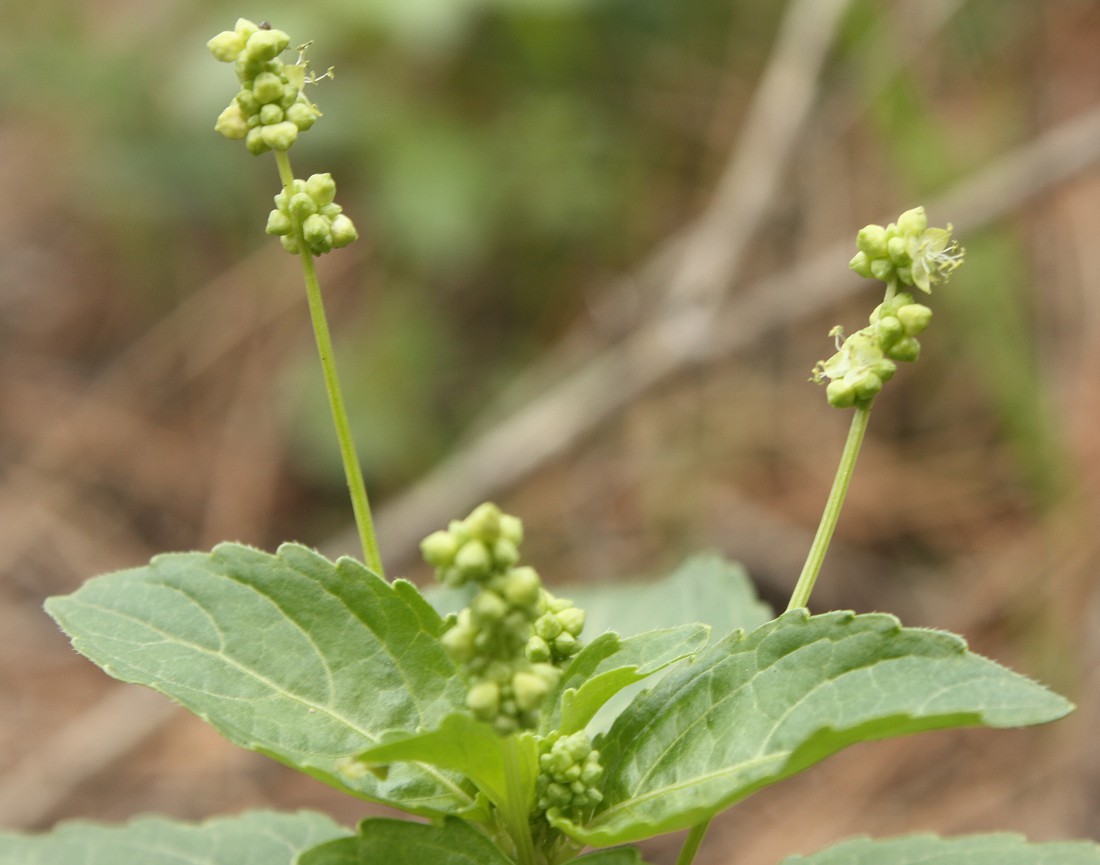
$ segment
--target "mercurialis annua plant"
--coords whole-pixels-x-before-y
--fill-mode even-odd
[[[586,608],[548,591],[535,567],[520,558],[525,532],[520,519],[486,503],[425,538],[420,549],[441,584],[423,593],[406,580],[386,580],[336,371],[314,258],[355,241],[355,225],[335,201],[336,185],[329,172],[296,179],[287,153],[321,116],[305,89],[318,80],[284,31],[242,19],[209,42],[210,52],[235,70],[238,89],[214,128],[258,156],[273,152],[281,183],[266,227],[299,261],[364,557],[329,560],[304,545],[288,542],[272,554],[238,544],[156,557],[146,565],[99,577],[46,606],[79,650],[116,677],[152,687],[200,715],[233,742],[272,757],[354,797],[414,815],[418,820],[368,818],[352,829],[319,814],[259,812],[195,826],[141,820],[113,830],[81,824],[39,837],[0,834],[0,865],[44,862],[311,865],[643,865],[634,842],[683,830],[677,865],[692,863],[712,819],[742,799],[858,742],[964,725],[1008,727],[1050,722],[1073,709],[1068,700],[968,649],[960,636],[905,626],[888,614],[810,613],[810,598],[846,493],[873,402],[901,365],[916,361],[933,312],[923,301],[961,266],[962,254],[949,229],[929,228],[922,208],[911,209],[887,226],[870,225],[859,231],[851,268],[886,288],[865,325],[847,337],[836,327],[837,352],[813,369],[832,406],[853,411],[851,428],[818,531],[785,613],[773,618],[737,566],[714,555],[691,560],[663,581],[562,591]],[[1030,844],[1016,835],[982,835],[951,839],[922,834],[881,841],[862,839],[784,861],[784,865],[1100,865],[1100,846],[1083,843]],[[797,808],[779,819],[813,821],[813,811]],[[738,859],[735,846],[713,861]]]

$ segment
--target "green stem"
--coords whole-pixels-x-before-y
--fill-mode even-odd
[[[856,408],[831,491],[824,509],[820,523],[801,574],[788,604],[787,610],[806,607],[823,562],[839,517],[850,483],[870,417],[871,407],[869,403]]]
[[[335,364],[332,341],[312,255],[301,234],[301,226],[295,222],[308,303],[326,389],[356,523],[366,565],[379,576],[384,575],[365,485]],[[275,151],[280,178],[285,188],[289,187],[294,178],[288,155],[285,151]]]
[[[690,865],[693,861],[699,849],[706,832],[709,827],[710,820],[707,820],[692,827],[688,835],[676,861],[676,865]]]

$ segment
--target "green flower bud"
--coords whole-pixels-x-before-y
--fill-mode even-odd
[[[464,521],[471,536],[479,539],[487,544],[494,544],[499,536],[501,517],[500,509],[494,504],[487,502],[478,506]]]
[[[508,514],[501,514],[500,521],[500,535],[518,547],[522,544],[524,535],[522,520],[518,517]]]
[[[249,131],[247,121],[240,107],[236,102],[232,102],[221,113],[217,119],[215,126],[215,131],[230,139],[237,140],[244,139]]]
[[[310,196],[303,191],[297,191],[292,193],[288,201],[287,208],[288,212],[297,219],[303,221],[308,217],[316,213],[317,209],[316,204]]]
[[[249,130],[245,138],[245,146],[253,155],[259,155],[266,152],[272,148],[266,142],[262,134],[264,127],[258,126]]]
[[[351,219],[344,214],[340,214],[331,220],[331,227],[333,239],[333,246],[336,248],[342,248],[355,241],[358,237],[357,231]]]
[[[886,231],[881,225],[871,224],[858,231],[856,243],[858,249],[870,259],[887,257],[887,240]]]
[[[260,122],[265,125],[270,125],[282,122],[285,116],[283,110],[277,105],[273,103],[264,104],[259,113]]]
[[[548,642],[555,640],[562,632],[562,625],[552,613],[548,613],[539,617],[534,624],[534,630],[535,634]]]
[[[234,30],[242,39],[242,43],[245,43],[253,34],[259,30],[259,26],[255,23],[248,19],[241,17],[236,22]]]
[[[245,38],[235,31],[223,31],[207,42],[207,47],[216,59],[223,62],[235,62],[245,46]]]
[[[335,197],[336,186],[330,173],[311,175],[306,182],[306,191],[319,207],[332,203]]]
[[[484,681],[474,684],[467,692],[466,705],[475,715],[483,720],[493,720],[498,714],[500,703],[500,690],[498,685],[491,681]]]
[[[292,123],[287,121],[261,127],[261,132],[264,142],[275,151],[286,151],[292,146],[298,135],[298,128]]]
[[[333,247],[333,239],[330,224],[321,214],[311,214],[303,223],[302,229],[304,238],[316,256],[330,251]]]
[[[451,520],[448,524],[448,531],[454,536],[456,541],[460,546],[472,538],[464,522],[460,520]]]
[[[467,628],[456,625],[447,630],[441,637],[441,642],[445,650],[453,660],[460,663],[469,660],[475,652],[474,641],[475,633]]]
[[[872,277],[883,282],[889,282],[892,274],[894,270],[894,266],[888,258],[875,259],[870,262],[870,269]]]
[[[525,657],[533,663],[542,663],[550,661],[552,657],[550,645],[542,637],[535,635],[530,638],[525,647]]]
[[[898,309],[897,316],[907,336],[917,336],[925,330],[931,322],[932,310],[926,306],[914,303],[910,303]]]
[[[288,214],[278,209],[275,209],[270,212],[265,230],[269,235],[282,236],[289,234],[293,228],[291,220]]]
[[[541,590],[541,581],[535,569],[525,566],[513,570],[507,574],[504,592],[505,598],[512,604],[519,607],[534,607],[540,598]]]
[[[578,637],[582,631],[585,623],[585,611],[574,606],[566,609],[556,614],[557,619],[565,631],[575,637]]]
[[[286,108],[286,118],[292,122],[298,127],[300,131],[305,131],[312,127],[316,120],[318,115],[315,109],[311,106],[304,102],[295,102]]]
[[[896,236],[890,239],[887,244],[887,248],[890,261],[899,267],[908,265],[912,260],[908,251],[908,245],[905,238]]]
[[[451,566],[440,570],[438,577],[439,581],[445,586],[449,588],[459,588],[465,585],[468,581],[466,577],[459,568]]]
[[[899,319],[892,315],[888,315],[879,319],[875,324],[875,332],[880,346],[885,350],[895,343],[905,335],[903,326]]]
[[[264,72],[256,76],[253,83],[252,92],[256,100],[262,105],[277,101],[283,93],[283,83],[280,77],[270,72]]]
[[[826,388],[827,401],[831,406],[839,408],[846,408],[854,406],[856,399],[856,394],[854,389],[845,379],[841,378],[830,381]]]
[[[539,706],[549,691],[549,684],[537,675],[529,672],[517,672],[512,680],[513,692],[517,706],[524,711],[533,711]]]
[[[438,530],[428,535],[420,544],[421,555],[427,563],[437,568],[447,568],[452,564],[458,549],[458,544],[450,533],[444,530]]]
[[[862,277],[869,278],[872,276],[871,265],[871,259],[862,251],[858,251],[849,262],[849,268]]]
[[[507,570],[515,565],[518,561],[520,557],[519,551],[516,545],[506,538],[500,536],[492,548],[492,556],[495,566],[499,569]]]
[[[499,622],[503,620],[508,611],[508,607],[505,601],[496,593],[489,591],[482,591],[473,601],[470,608],[476,620],[483,623]]]
[[[555,657],[559,659],[566,659],[575,654],[580,649],[580,645],[576,638],[569,632],[562,632],[553,640],[552,647]],[[881,389],[881,382],[878,387]]]
[[[488,576],[491,568],[491,559],[487,547],[479,540],[470,540],[460,546],[456,554],[454,562],[456,567],[469,579],[479,580]]]
[[[898,229],[901,233],[914,236],[922,234],[928,227],[928,220],[923,206],[919,206],[904,212],[898,217],[897,224]]]
[[[851,385],[855,393],[855,398],[857,402],[867,402],[874,398],[882,390],[883,382],[879,377],[869,370],[865,370],[854,375]]]
[[[259,29],[248,37],[244,50],[247,57],[252,60],[263,61],[272,60],[284,51],[289,45],[289,35],[282,31],[274,29],[266,30]]]
[[[285,250],[290,253],[296,255],[298,254],[300,250],[297,239],[293,234],[289,234],[280,237],[280,241]]]
[[[256,115],[262,106],[260,102],[252,91],[247,89],[242,89],[236,96],[234,101],[239,105],[243,113],[247,116]]]
[[[919,358],[920,352],[920,343],[913,337],[905,337],[900,340],[888,350],[888,356],[896,360],[906,362],[914,362]]]

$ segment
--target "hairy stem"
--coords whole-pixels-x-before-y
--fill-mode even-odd
[[[868,403],[855,409],[848,435],[829,497],[825,506],[819,526],[802,571],[788,605],[787,610],[806,607],[826,554],[847,493],[870,417],[871,407]]]
[[[297,235],[309,309],[333,421],[337,437],[353,511],[366,565],[379,576],[384,575],[364,480],[351,432],[351,428],[335,364],[332,341],[312,255],[301,235],[301,227],[295,220],[295,231]],[[289,186],[294,178],[288,155],[285,151],[275,151],[280,178],[285,188]]]
[[[690,865],[693,861],[701,845],[702,841],[709,826],[711,820],[707,820],[703,822],[695,825],[690,830],[683,846],[676,861],[676,865]]]

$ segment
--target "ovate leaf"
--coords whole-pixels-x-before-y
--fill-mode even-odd
[[[507,857],[484,835],[464,821],[451,817],[438,826],[382,818],[362,821],[356,836],[323,844],[301,854],[294,865],[512,865],[512,860]]]
[[[491,802],[503,810],[519,807],[525,815],[531,810],[538,771],[538,746],[531,733],[502,737],[489,724],[478,721],[465,712],[446,717],[438,729],[412,734],[398,734],[359,754],[357,759],[363,763],[383,766],[400,761],[415,761],[460,773],[472,780]],[[516,795],[526,795],[529,801],[515,802]]]
[[[611,632],[604,633],[582,649],[566,669],[557,687],[547,698],[547,708],[539,728],[543,733],[556,729],[568,734],[584,728],[600,709],[619,691],[697,652],[705,646],[709,638],[710,629],[700,623],[644,633],[623,639]]]
[[[96,577],[70,596],[49,599],[46,609],[71,637],[75,648],[118,679],[150,686],[183,704],[239,745],[266,754],[354,794],[418,813],[456,812],[473,802],[456,778],[430,767],[405,765],[383,779],[370,774],[350,776],[341,772],[342,761],[368,748],[386,731],[432,727],[463,705],[464,694],[454,667],[438,640],[443,625],[439,617],[406,581],[389,584],[349,558],[333,563],[300,545],[286,544],[275,555],[228,543],[209,553],[159,555],[147,566]]]
[[[0,865],[61,865],[66,862],[87,865],[290,865],[299,852],[326,841],[351,834],[326,816],[313,813],[280,814],[271,812],[251,812],[236,817],[213,819],[200,824],[186,823],[155,817],[141,818],[120,826],[106,826],[83,822],[64,823],[46,834],[34,835],[0,833]]]
[[[784,859],[782,865],[1100,865],[1100,846],[1090,842],[1062,842],[1030,843],[1021,836],[1008,834],[979,835],[954,838],[941,838],[933,835],[921,834],[892,839],[874,840],[863,838],[846,841],[809,856],[794,856]]]
[[[1002,727],[1041,723],[1059,718],[1071,710],[1071,704],[1037,684],[967,650],[964,640],[944,632],[903,628],[892,615],[835,613],[811,617],[803,610],[793,610],[746,636],[737,631],[671,672],[620,715],[601,744],[604,804],[584,826],[561,820],[557,825],[575,838],[599,846],[631,841],[698,824],[755,790],[786,777],[852,743],[933,729],[971,725]]]

